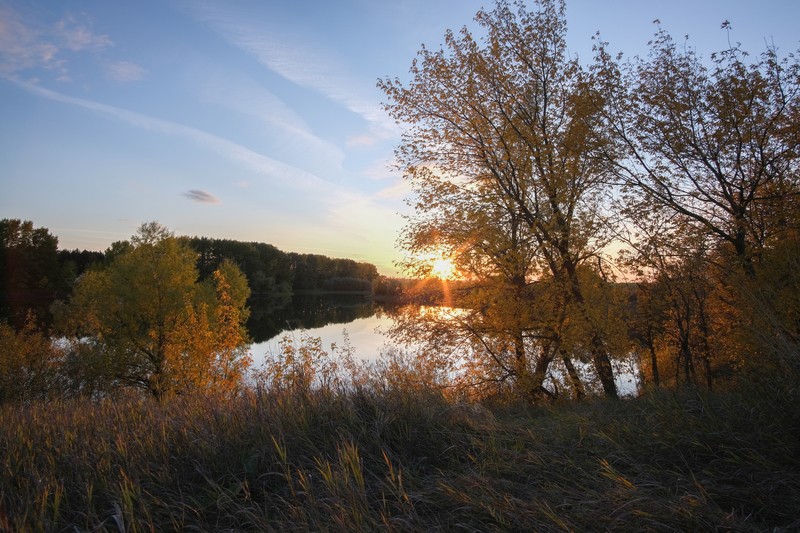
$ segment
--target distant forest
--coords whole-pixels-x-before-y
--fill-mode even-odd
[[[0,279],[2,283],[0,294],[0,318],[19,325],[24,322],[27,310],[33,310],[41,321],[49,322],[50,306],[56,300],[69,298],[74,280],[89,269],[106,263],[130,247],[129,241],[116,241],[104,252],[81,250],[58,250],[58,238],[53,236],[46,227],[35,228],[32,222],[12,219],[0,220]],[[234,262],[246,276],[253,298],[285,297],[294,293],[315,292],[370,292],[380,276],[375,265],[350,259],[332,258],[317,254],[302,254],[282,251],[270,244],[201,237],[180,237],[184,242],[197,252],[197,267],[201,280],[209,277],[226,260]]]
[[[323,255],[313,254],[286,253],[269,244],[252,242],[244,242],[226,239],[213,239],[202,237],[184,238],[192,248],[198,252],[198,269],[202,277],[208,276],[226,259],[235,262],[246,276],[253,296],[268,296],[276,293],[305,292],[372,292],[372,282],[379,276],[375,265],[350,259],[331,258]]]

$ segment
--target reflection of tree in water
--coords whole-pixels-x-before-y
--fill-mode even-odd
[[[376,308],[370,296],[362,294],[328,294],[306,295],[297,294],[280,298],[252,299],[250,303],[251,314],[246,326],[254,343],[264,342],[278,335],[282,332],[297,329],[313,329],[329,324],[348,323],[360,318],[366,318],[375,314]]]

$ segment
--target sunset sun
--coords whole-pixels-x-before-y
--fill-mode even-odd
[[[431,270],[431,275],[441,279],[451,279],[455,276],[456,270],[455,266],[452,260],[444,258],[439,258],[432,261]]]

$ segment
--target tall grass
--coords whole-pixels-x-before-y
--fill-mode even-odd
[[[800,528],[800,410],[795,394],[687,391],[652,394],[628,402],[600,400],[546,407],[507,406],[493,409],[448,401],[437,390],[381,391],[361,387],[337,392],[316,390],[272,392],[253,390],[233,400],[182,397],[166,403],[135,397],[101,401],[76,400],[0,407],[0,529],[11,531],[118,530],[122,531],[203,530],[427,531],[716,530],[751,531]]]

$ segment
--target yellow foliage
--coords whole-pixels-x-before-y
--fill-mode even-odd
[[[18,332],[5,323],[0,323],[0,403],[11,401],[28,401],[47,398],[58,393],[58,369],[61,353],[49,338],[36,327],[33,317],[29,316],[23,328]]]
[[[242,385],[250,360],[247,350],[248,337],[244,328],[245,301],[249,292],[243,275],[233,264],[227,264],[215,273],[212,282],[198,283],[194,252],[159,226],[144,225],[132,240],[135,246],[122,247],[109,266],[102,270],[90,272],[79,281],[65,318],[75,351],[82,345],[82,339],[92,339],[95,351],[103,355],[94,357],[85,372],[106,375],[106,382],[116,386],[131,386],[147,390],[158,397],[194,391],[209,394],[231,395]],[[233,289],[225,273],[236,282]]]

